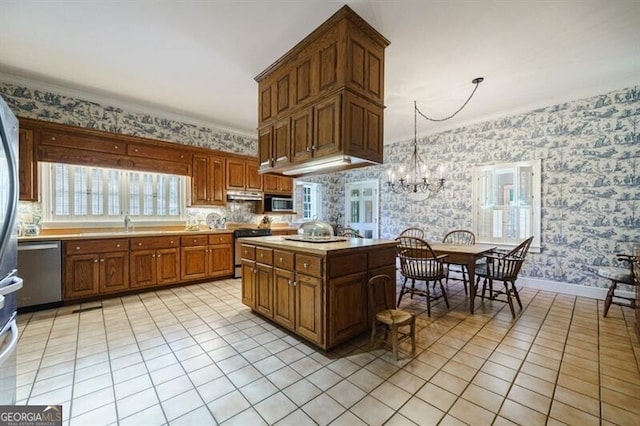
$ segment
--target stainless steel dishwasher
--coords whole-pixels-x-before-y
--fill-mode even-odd
[[[18,308],[24,308],[42,305],[43,308],[60,304],[62,300],[61,277],[61,246],[60,241],[36,241],[32,242],[19,242],[18,247],[18,271],[23,280],[23,288],[17,293],[17,302]]]

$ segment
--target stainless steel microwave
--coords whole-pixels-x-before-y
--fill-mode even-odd
[[[277,212],[280,211],[293,211],[293,201],[291,197],[265,197],[265,211]]]

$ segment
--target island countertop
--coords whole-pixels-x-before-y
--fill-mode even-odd
[[[332,254],[337,252],[362,248],[368,249],[379,248],[383,248],[386,246],[395,247],[397,243],[393,240],[357,238],[349,238],[345,241],[329,242],[306,242],[289,240],[281,236],[267,236],[261,237],[240,238],[238,241],[249,244],[254,244],[277,249],[286,249],[313,254],[322,255]]]

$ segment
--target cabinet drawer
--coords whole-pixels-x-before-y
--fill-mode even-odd
[[[296,254],[295,265],[296,271],[305,274],[322,277],[322,258],[314,256],[300,254]]]
[[[88,135],[82,135],[82,136],[48,132],[42,132],[41,143],[47,145],[51,145],[61,147],[65,147],[86,150],[126,155],[126,144],[122,142],[105,138],[98,139]]]
[[[201,235],[199,236],[182,236],[180,240],[182,246],[203,246],[208,245],[208,235]]]
[[[241,247],[241,255],[242,259],[253,260],[255,260],[256,248],[256,247],[252,245],[242,244]]]
[[[292,271],[294,267],[294,253],[285,251],[278,250],[274,250],[274,260],[273,265],[276,267]]]
[[[273,249],[269,249],[261,247],[257,247],[256,249],[255,258],[256,261],[265,264],[272,265],[273,261]]]
[[[180,243],[180,239],[177,235],[173,237],[154,237],[132,238],[130,241],[130,246],[131,250],[144,249],[159,249],[164,248],[179,247]]]
[[[220,244],[231,244],[233,239],[233,235],[231,234],[212,234],[214,235],[209,235],[209,244],[213,245]]]
[[[190,164],[192,160],[192,154],[185,149],[178,146],[176,148],[172,148],[148,145],[140,144],[130,144],[127,145],[127,154],[133,156],[138,156],[142,157],[186,163]]]
[[[66,243],[65,253],[68,255],[81,254],[100,253],[109,252],[128,251],[129,248],[128,239],[106,239],[102,240],[81,240],[69,242]]]

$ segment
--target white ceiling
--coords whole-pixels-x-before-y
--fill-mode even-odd
[[[425,134],[504,115],[640,84],[640,0],[563,0],[547,1],[491,0],[345,0],[181,0],[80,1],[70,0],[0,0],[0,78],[28,81],[77,92],[123,104],[142,107],[195,122],[219,126],[255,136],[257,121],[257,85],[254,78],[346,3],[391,42],[386,52],[385,104],[385,144],[410,137],[413,131],[413,100],[425,114],[441,118],[455,111],[473,90],[472,78],[485,77],[472,101],[456,118],[440,124],[418,121],[418,133]]]

